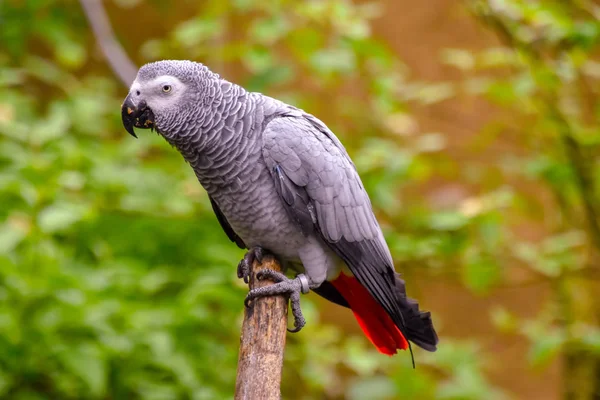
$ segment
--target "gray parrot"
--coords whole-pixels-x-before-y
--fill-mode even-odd
[[[381,353],[392,355],[400,349],[410,348],[409,340],[427,351],[435,351],[438,340],[429,312],[421,312],[417,302],[407,297],[404,282],[395,271],[391,255],[371,206],[370,200],[353,163],[341,142],[319,119],[299,109],[259,93],[249,92],[214,73],[201,63],[168,60],[147,64],[140,69],[122,106],[121,114],[125,129],[135,137],[134,127],[154,129],[182,154],[207,192],[218,221],[231,241],[248,251],[238,265],[237,276],[247,282],[253,260],[261,261],[264,252],[273,253],[287,269],[297,272],[294,279],[276,271],[265,270],[258,278],[271,278],[276,284],[248,291],[246,305],[258,297],[285,293],[289,294],[296,332],[305,325],[300,306],[300,294],[312,290],[329,301],[351,309],[365,334]]]

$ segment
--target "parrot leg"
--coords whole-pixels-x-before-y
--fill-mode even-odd
[[[292,279],[288,278],[282,273],[266,269],[257,273],[257,279],[270,279],[277,283],[272,285],[251,290],[248,294],[245,300],[246,307],[250,307],[250,301],[256,298],[281,294],[289,294],[292,311],[294,318],[294,329],[287,330],[294,333],[301,330],[304,326],[306,322],[303,316],[300,305],[300,293],[309,293],[310,287],[308,279],[303,273]]]
[[[259,246],[255,246],[248,250],[242,259],[238,264],[237,273],[238,278],[242,278],[247,285],[249,283],[249,279],[250,273],[254,260],[258,261],[261,265],[265,252],[263,248]]]

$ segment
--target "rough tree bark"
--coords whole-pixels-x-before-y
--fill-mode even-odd
[[[287,328],[288,298],[284,295],[259,298],[254,300],[251,308],[246,308],[242,328],[235,394],[235,400],[277,400],[281,399],[280,387]],[[275,258],[270,255],[265,255],[262,264],[254,262],[250,278],[250,289],[267,286],[273,283],[267,280],[260,281],[256,279],[256,273],[264,269],[270,269],[281,272],[281,267]]]

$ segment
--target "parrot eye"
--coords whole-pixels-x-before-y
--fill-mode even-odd
[[[163,85],[162,87],[162,91],[165,93],[169,93],[170,92],[172,88],[171,85]]]

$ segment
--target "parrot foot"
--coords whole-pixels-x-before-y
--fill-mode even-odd
[[[308,293],[310,289],[308,278],[303,274],[299,274],[296,278],[292,279],[288,278],[282,273],[267,269],[257,272],[257,278],[261,280],[266,279],[272,280],[277,283],[272,285],[251,290],[248,294],[245,300],[246,307],[250,307],[250,301],[259,297],[276,295],[281,294],[289,294],[292,311],[294,318],[294,329],[288,329],[288,331],[293,333],[298,332],[303,328],[306,322],[303,316],[300,305],[300,294]]]
[[[237,273],[238,278],[243,278],[244,283],[248,284],[249,282],[250,273],[254,260],[258,261],[259,264],[262,264],[262,260],[265,253],[264,249],[259,246],[255,246],[248,250],[242,259],[238,264]]]

